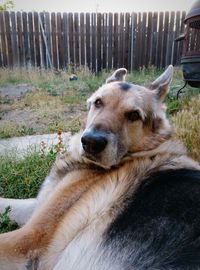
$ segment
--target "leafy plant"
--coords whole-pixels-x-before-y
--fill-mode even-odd
[[[10,10],[14,8],[14,4],[13,0],[6,0],[5,2],[4,0],[2,4],[0,4],[0,11],[5,11]]]
[[[4,233],[9,231],[14,230],[18,228],[18,225],[14,222],[10,220],[9,216],[10,210],[11,212],[11,207],[9,206],[7,207],[6,207],[3,213],[0,213],[0,233]]]

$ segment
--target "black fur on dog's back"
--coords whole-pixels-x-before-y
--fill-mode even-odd
[[[112,259],[117,261],[123,270],[135,269],[139,270],[150,269],[156,269],[160,270],[164,269],[191,270],[195,270],[200,269],[200,171],[184,169],[175,170],[161,171],[151,174],[139,187],[132,197],[128,199],[126,208],[114,221],[111,225],[106,234],[106,240],[104,243],[111,252]]]

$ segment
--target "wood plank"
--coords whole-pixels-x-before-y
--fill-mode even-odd
[[[113,68],[116,69],[119,67],[118,62],[118,52],[119,40],[118,25],[118,13],[114,13],[114,29],[113,36],[114,34],[113,41]]]
[[[131,15],[131,38],[130,36],[131,41],[130,56],[131,61],[130,65],[130,69],[132,72],[135,68],[135,64],[136,48],[136,37],[137,21],[137,13],[134,13],[134,11]]]
[[[52,51],[53,65],[54,69],[58,70],[58,63],[57,46],[57,37],[56,20],[56,15],[53,11],[53,13],[51,13],[51,21],[52,37]]]
[[[4,67],[3,66],[2,52],[1,43],[1,31],[0,34],[0,68]]]
[[[3,67],[4,66],[3,59],[3,53],[2,48],[3,50],[2,46],[1,42],[2,44],[2,22],[3,12],[0,12],[0,67]]]
[[[152,19],[153,15],[152,12],[150,12],[148,13],[147,28],[147,45],[146,43],[147,48],[145,60],[145,66],[146,68],[150,66],[150,62],[152,55],[151,57],[152,47],[152,42],[151,44],[152,36],[152,28],[153,24]]]
[[[125,54],[124,59],[124,67],[128,69],[129,71],[130,69],[130,56],[129,58],[130,52],[130,13],[126,13],[125,16],[125,34],[124,32],[125,37],[124,54]]]
[[[163,42],[162,51],[161,66],[163,68],[165,68],[167,64],[167,54],[166,56],[167,46],[169,34],[169,12],[165,12],[164,27],[164,31]]]
[[[174,41],[174,25],[175,13],[174,11],[170,13],[169,31],[168,41],[166,53],[166,65],[172,64],[173,51]]]
[[[51,31],[50,14],[47,12],[45,12],[45,26],[44,31],[46,38],[46,42],[47,46],[46,51],[46,64],[47,68],[52,68],[52,56],[51,39]]]
[[[12,49],[11,37],[10,20],[10,16],[8,11],[5,11],[4,14],[5,23],[6,29],[5,27],[6,33],[7,48],[8,58],[8,65],[10,68],[13,67],[13,56],[12,58],[13,54]]]
[[[41,63],[41,68],[47,68],[47,63],[48,59],[47,58],[46,47],[46,43],[45,26],[45,14],[44,12],[40,12],[39,14],[38,12],[39,17],[39,21],[40,37],[40,47]]]
[[[124,36],[124,14],[122,13],[120,13],[119,32],[120,30],[119,35],[119,46],[118,55],[119,67],[123,67],[124,65],[124,41],[125,43]]]
[[[74,67],[74,36],[73,32],[74,34],[73,21],[73,14],[71,13],[69,13],[68,17],[69,33],[69,51],[70,65],[73,69]]]
[[[141,18],[141,14],[139,11],[137,21],[136,43],[136,51],[135,64],[135,68],[138,69],[140,68],[142,53],[141,48],[142,35],[141,32],[141,23],[142,25]]]
[[[2,53],[2,57],[3,67],[7,67],[8,65],[7,49],[6,44],[5,26],[4,19],[4,12],[0,12],[0,27],[1,37]]]
[[[58,49],[58,53],[59,67],[57,68],[62,69],[64,68],[64,52],[63,35],[63,23],[60,11],[58,14],[57,12],[57,35]]]
[[[102,31],[101,26],[101,13],[97,13],[97,72],[100,72],[102,68],[101,62],[102,63],[101,55],[102,51],[101,44],[101,34],[102,36],[101,31]]]
[[[29,34],[30,50],[30,58],[31,64],[34,68],[36,66],[35,53],[34,40],[33,31],[34,33],[33,28],[33,14],[34,13],[30,12],[28,14],[28,26]]]
[[[18,39],[18,43],[19,53],[19,57],[20,67],[24,67],[25,66],[24,51],[23,40],[22,25],[22,19],[21,14],[22,16],[21,12],[17,12],[17,23]]]
[[[108,40],[109,36],[108,29],[108,15],[109,14],[106,13],[102,14],[102,43],[103,41],[102,48],[102,68],[105,69],[107,68],[107,54]],[[109,54],[108,58],[111,57]]]
[[[2,53],[1,38],[1,26],[0,28],[0,68],[4,67],[3,66],[3,62]]]
[[[91,65],[90,60],[91,59],[90,56],[91,51],[90,42],[90,14],[88,13],[86,13],[86,60],[87,66],[90,70]]]
[[[107,60],[107,67],[109,70],[113,68],[113,49],[112,51],[113,45],[113,14],[111,13],[109,13],[108,18],[108,33],[107,31],[108,36],[107,40],[108,44],[107,47],[108,45]]]
[[[19,57],[18,46],[17,39],[16,20],[15,12],[11,12],[10,14],[11,20],[11,39],[12,45],[13,61],[13,67],[15,67],[19,66]]]
[[[147,13],[145,12],[143,12],[142,15],[141,31],[141,47],[140,49],[142,53],[141,52],[140,65],[142,67],[146,66],[145,65],[146,49],[146,34],[147,28],[146,30],[147,18]]]
[[[25,61],[25,65],[27,68],[30,67],[30,58],[29,45],[28,28],[28,21],[27,14],[26,12],[22,12],[22,19],[23,31],[23,35],[24,51]]]
[[[162,56],[162,52],[163,40],[164,30],[165,32],[164,27],[164,14],[165,13],[161,12],[159,14],[159,18],[158,22],[159,20],[158,31],[158,38],[157,42],[158,42],[157,46],[156,61],[155,59],[156,63],[156,67],[159,67],[160,69],[162,62],[161,63]]]
[[[68,69],[69,61],[69,43],[68,45],[69,37],[68,20],[68,15],[69,14],[65,13],[63,15],[63,35],[64,57],[64,65],[65,69]]]
[[[79,28],[79,17],[78,13],[75,13],[74,16],[74,37],[75,53],[75,66],[78,67],[79,67],[80,63],[80,58],[79,54],[80,48],[79,49],[80,45],[79,38],[80,37]]]
[[[175,39],[179,36],[180,32],[180,11],[177,11],[176,14],[175,26],[175,30],[174,39]],[[179,44],[178,43],[180,42],[174,42],[173,60],[173,65],[177,65],[178,61],[178,48]]]
[[[35,47],[36,62],[36,66],[38,67],[41,67],[41,63],[40,48],[40,37],[39,24],[39,20],[38,13],[36,12],[33,13],[34,19],[34,31],[35,29],[34,33]]]
[[[92,53],[92,57],[91,61],[92,63],[92,67],[91,67],[93,72],[96,72],[97,71],[96,60],[97,56],[96,37],[96,13],[92,13],[91,15],[92,33],[92,47],[91,51]]]
[[[156,65],[156,61],[154,60],[156,60],[157,44],[157,37],[158,39],[157,29],[158,13],[156,12],[154,12],[153,15],[152,33],[152,37],[151,42],[152,42],[151,49],[152,47],[151,56],[150,65],[154,65],[154,66]]]
[[[85,25],[84,17],[84,13],[80,13],[80,64],[81,66],[85,66],[85,29],[84,25]]]

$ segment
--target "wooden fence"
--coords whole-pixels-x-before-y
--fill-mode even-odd
[[[184,24],[185,12],[135,13],[102,13],[49,13],[45,12],[41,13],[10,12],[0,12],[0,67],[32,67],[62,69],[68,69],[69,66],[76,67],[83,66],[95,71],[99,71],[103,69],[111,69],[121,67],[125,67],[130,70],[137,69],[144,66],[147,67],[153,65],[157,67],[164,67],[169,64],[178,65],[180,61],[182,46],[181,42],[175,42],[174,39],[184,32]]]

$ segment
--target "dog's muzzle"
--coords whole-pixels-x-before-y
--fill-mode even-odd
[[[95,155],[100,153],[105,149],[108,142],[106,134],[104,132],[89,130],[90,131],[85,131],[82,136],[81,139],[82,146],[85,152],[89,154]]]

